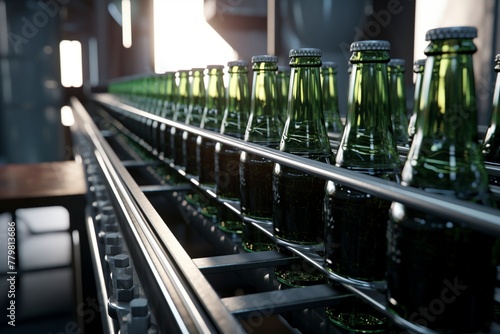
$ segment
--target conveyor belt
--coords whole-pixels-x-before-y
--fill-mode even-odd
[[[239,207],[229,202],[223,202],[208,188],[202,187],[169,160],[160,160],[143,140],[125,128],[116,115],[132,114],[172,126],[254,153],[325,178],[337,181],[388,200],[396,200],[412,207],[459,221],[483,232],[500,235],[500,211],[461,201],[444,199],[419,190],[405,187],[383,180],[251,144],[190,126],[169,121],[124,104],[107,94],[99,94],[92,97],[88,110],[75,98],[71,102],[78,124],[71,130],[92,145],[90,154],[94,155],[105,176],[115,207],[121,211],[120,228],[134,264],[141,287],[150,304],[151,312],[160,333],[185,332],[210,332],[233,333],[253,331],[247,318],[259,314],[264,318],[278,319],[271,326],[292,332],[296,330],[306,332],[345,333],[325,320],[322,308],[347,298],[360,298],[384,314],[390,321],[411,333],[435,333],[431,330],[410,323],[389,312],[385,306],[384,284],[354,281],[343,278],[324,269],[320,258],[315,254],[296,249],[275,239],[270,232],[248,218],[246,222],[259,229],[273,241],[290,250],[294,256],[303,258],[337,284],[333,286],[326,284],[302,288],[281,290],[273,277],[273,266],[290,262],[293,258],[274,251],[246,253],[241,250],[239,235],[221,232],[211,220],[201,214],[185,200],[184,193],[192,191],[200,192],[216,203],[239,214]],[[161,215],[163,202],[154,206],[158,196],[175,204],[184,222],[169,222],[170,211]],[[104,128],[98,128],[92,118],[104,120]],[[161,168],[173,179],[166,183]],[[210,253],[206,256],[193,257],[189,253]],[[497,166],[489,166],[489,172],[498,173]],[[199,248],[191,250],[190,237]],[[494,323],[492,332],[499,330]],[[240,292],[231,295],[232,289]]]

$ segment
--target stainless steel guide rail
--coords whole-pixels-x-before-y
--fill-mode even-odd
[[[472,228],[500,236],[500,223],[499,210],[486,207],[476,204],[432,194],[419,189],[405,187],[395,183],[334,166],[300,157],[292,154],[271,149],[185,124],[165,119],[122,103],[112,96],[107,94],[99,94],[94,96],[94,100],[111,109],[117,109],[159,122],[186,131],[244,150],[250,153],[262,156],[284,165],[290,166],[320,177],[336,181],[345,185],[387,200],[399,202],[415,209],[432,213],[448,219],[466,224]]]
[[[383,290],[384,286],[345,279],[324,269],[320,260],[314,254],[295,249],[275,239],[270,231],[247,219],[254,227],[262,230],[270,238],[311,263],[328,277],[342,285],[346,290],[341,291],[326,285],[278,291],[284,298],[273,298],[273,290],[249,295],[220,298],[211,290],[206,288],[208,284],[203,275],[213,273],[273,266],[290,260],[274,252],[239,254],[190,260],[144,195],[143,191],[163,191],[162,187],[138,187],[100,133],[79,101],[72,99],[72,107],[86,126],[94,144],[102,159],[103,167],[115,171],[110,173],[112,182],[117,185],[118,194],[132,213],[130,225],[134,226],[136,233],[128,238],[129,242],[137,244],[138,253],[144,252],[150,256],[151,263],[140,263],[145,267],[155,267],[165,275],[152,275],[150,293],[160,300],[163,293],[184,296],[169,306],[183,310],[189,304],[194,305],[200,317],[181,316],[181,320],[190,323],[198,321],[202,323],[194,327],[198,331],[204,323],[220,332],[242,331],[234,317],[244,317],[259,310],[256,305],[276,313],[298,310],[302,308],[322,307],[339,299],[356,295],[377,309],[402,328],[414,333],[436,333],[428,329],[405,321],[387,310]],[[357,189],[388,200],[396,200],[416,209],[431,212],[461,222],[486,233],[500,235],[500,211],[461,201],[445,199],[416,189],[404,187],[394,183],[263,147],[187,125],[164,119],[122,103],[109,94],[97,94],[91,98],[107,110],[111,110],[123,115],[134,115],[147,118],[218,141],[324,178],[334,180]],[[239,215],[239,208],[229,203],[223,203]],[[197,188],[197,180],[186,177],[186,181]],[[136,254],[135,264],[144,259],[144,255]],[[162,161],[173,169],[177,168],[170,161]],[[208,194],[218,200],[213,192],[200,188]],[[120,128],[119,119],[109,120]],[[145,273],[153,273],[153,268],[144,268]],[[160,289],[167,284],[163,280],[170,282],[169,289]],[[126,163],[133,167],[142,165],[137,163]],[[172,275],[167,274],[169,266],[173,268]],[[148,248],[139,243],[151,243]],[[161,310],[166,305],[159,305],[156,309]],[[179,191],[189,188],[181,185]]]

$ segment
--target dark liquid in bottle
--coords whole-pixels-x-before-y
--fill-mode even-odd
[[[216,185],[216,189],[217,195],[225,199],[239,200],[240,190],[239,162],[240,156],[240,151],[236,148],[218,143],[215,152],[215,170],[217,170]]]
[[[240,176],[241,188],[240,201],[242,213],[249,217],[259,220],[267,221],[267,227],[272,226],[273,212],[272,173],[274,162],[268,159],[260,156],[245,153],[240,163]],[[242,234],[242,244],[244,249],[248,251],[262,251],[274,249],[274,244],[270,238],[261,231],[249,223],[243,223]]]
[[[405,208],[400,204],[395,204],[398,215],[405,214],[397,224],[390,222],[388,232],[388,248],[389,252],[388,271],[388,295],[389,307],[408,320],[432,329],[459,332],[474,332],[488,329],[492,318],[495,269],[492,263],[492,254],[493,238],[451,222],[423,213],[418,213]]]
[[[184,153],[186,170],[185,170],[187,174],[194,175],[198,175],[196,149],[197,144],[196,143],[197,139],[197,135],[188,132],[184,132],[183,139],[184,148],[183,146]]]
[[[389,209],[392,202],[381,199],[366,193],[360,192],[341,184],[328,181],[327,190],[329,194],[325,212],[325,264],[327,268],[340,275],[351,278],[368,281],[380,281],[385,279],[386,265],[387,260],[386,255],[387,247],[386,236],[389,217]],[[385,174],[382,178],[391,178],[391,174]]]
[[[158,141],[159,123],[155,120],[154,119],[151,125],[151,145],[154,151],[157,152],[158,152]]]
[[[170,139],[170,133],[171,129],[166,124],[162,123],[159,128],[159,142],[160,154],[163,154],[163,157],[168,159],[172,158],[171,152]]]
[[[154,121],[148,118],[146,120],[145,134],[144,138],[147,143],[152,146],[153,143],[152,140],[153,122]]]
[[[174,164],[179,166],[183,166],[184,161],[183,148],[182,150],[183,145],[183,141],[182,136],[183,132],[179,129],[175,128],[172,128],[171,135],[171,139],[173,142],[173,148],[172,146],[173,154],[173,160]]]
[[[200,137],[200,135],[197,139],[197,155],[199,178],[200,183],[206,186],[215,186],[215,166],[214,162],[215,146],[216,142]]]
[[[326,182],[325,179],[308,174],[299,170],[282,165],[276,164],[273,173],[273,195],[274,217],[274,233],[276,237],[297,244],[317,244],[323,241],[324,226],[323,217],[325,186]],[[329,162],[330,156],[323,154],[300,155],[313,160],[325,162]]]
[[[317,245],[323,243],[324,225],[323,215],[325,192],[325,179],[310,175],[299,170],[281,165],[275,164],[273,171],[273,200],[274,214],[273,227],[275,237],[299,246]],[[276,278],[287,286],[304,286],[314,284],[324,283],[324,276],[307,262],[299,258],[289,265],[275,267]],[[300,156],[323,162],[329,162],[332,156],[323,154],[304,154]],[[278,251],[286,254],[291,255],[287,249],[278,246]]]
[[[245,153],[245,159],[240,162],[240,179],[241,185],[240,189],[241,193],[240,197],[241,209],[243,214],[257,219],[267,219],[272,220],[273,214],[272,174],[274,162],[264,157]]]

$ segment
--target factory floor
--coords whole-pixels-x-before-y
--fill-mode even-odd
[[[27,333],[48,334],[69,333],[73,333],[76,325],[73,314],[74,306],[74,286],[72,260],[72,238],[69,229],[69,215],[66,209],[58,207],[20,209],[12,213],[0,213],[0,309],[4,310],[0,322],[0,330],[2,334],[17,333],[22,334]],[[9,237],[9,232],[13,232],[15,226],[16,242],[15,249]],[[16,251],[9,253],[9,249]],[[15,263],[15,268],[10,266]]]

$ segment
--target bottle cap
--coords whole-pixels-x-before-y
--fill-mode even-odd
[[[239,66],[247,66],[248,64],[248,62],[244,60],[236,60],[234,61],[229,61],[227,64],[228,67]]]
[[[182,69],[178,70],[178,73],[188,73],[192,70],[185,69]]]
[[[207,65],[207,69],[209,70],[214,69],[220,69],[220,70],[224,69],[224,65]]]
[[[426,41],[431,40],[449,39],[464,38],[472,39],[477,37],[477,30],[475,27],[465,26],[457,26],[455,27],[450,27],[438,28],[432,29],[427,31],[425,38]]]
[[[394,58],[396,59],[390,59],[387,65],[390,66],[398,66],[405,67],[406,63],[404,59]]]
[[[350,51],[352,52],[359,51],[370,51],[374,50],[389,51],[390,49],[390,42],[383,40],[366,40],[364,41],[357,41],[352,43],[350,47]]]
[[[500,62],[500,54],[497,54],[495,57],[495,62]]]
[[[423,72],[423,68],[421,67],[425,66],[426,59],[424,57],[423,59],[419,59],[415,61],[413,66],[413,70],[415,73],[419,73]]]
[[[420,59],[417,59],[414,63],[414,65],[418,66],[422,66],[425,65],[426,59],[424,58]]]
[[[322,52],[320,49],[316,48],[301,48],[299,49],[291,49],[289,52],[289,57],[320,57],[322,56]]]
[[[322,64],[322,68],[330,68],[337,69],[337,63],[333,61],[323,61]]]
[[[276,63],[278,62],[278,58],[277,56],[269,55],[255,55],[257,56],[253,56],[251,60],[252,63],[261,62],[267,62]]]

